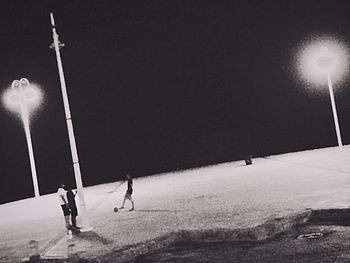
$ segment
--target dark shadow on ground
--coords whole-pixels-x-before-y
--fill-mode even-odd
[[[90,232],[82,232],[74,236],[78,239],[80,239],[89,240],[87,241],[102,243],[104,245],[105,245],[109,244],[113,242],[113,240],[108,239],[100,235],[93,231],[88,231]]]
[[[346,208],[342,209],[326,209],[314,210],[311,215],[308,222],[311,223],[315,223],[325,225],[350,226],[350,208]]]

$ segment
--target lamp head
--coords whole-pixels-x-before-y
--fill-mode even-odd
[[[348,70],[349,66],[349,56],[347,47],[335,39],[331,38],[323,38],[312,40],[305,44],[299,53],[298,62],[299,72],[302,77],[308,82],[313,83],[319,85],[323,85],[327,83],[327,74],[329,73],[332,78],[333,83],[334,82],[343,80],[347,75]]]
[[[30,112],[32,112],[41,104],[43,95],[40,89],[37,85],[30,83],[25,77],[20,80],[16,80],[11,83],[11,88],[6,90],[2,95],[2,101],[4,105],[8,110],[13,112],[20,113],[22,105]]]
[[[11,85],[12,88],[15,89],[20,87],[20,81],[18,80],[14,80]]]
[[[331,57],[323,56],[318,58],[317,63],[320,69],[323,70],[327,70],[331,67],[333,63],[333,58]]]
[[[327,46],[321,46],[319,52],[319,57],[318,57],[316,62],[318,66],[321,70],[325,70],[325,71],[330,69],[334,63],[334,59],[330,53],[330,52]]]
[[[23,87],[31,85],[30,84],[28,80],[29,79],[23,78],[21,78],[19,82],[21,83],[19,84]]]

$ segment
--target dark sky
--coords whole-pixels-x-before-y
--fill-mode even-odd
[[[73,180],[70,152],[55,54],[48,46],[52,43],[49,12],[54,12],[59,38],[67,45],[61,50],[84,185],[89,185],[119,180],[127,170],[135,176],[140,176],[240,159],[249,154],[260,156],[337,145],[329,96],[326,88],[324,93],[306,92],[308,85],[298,80],[293,70],[297,48],[309,37],[317,35],[337,36],[346,43],[350,40],[350,3],[343,1],[257,1],[179,0],[115,1],[30,1],[0,0],[0,91],[5,90],[14,79],[25,77],[40,85],[45,95],[45,104],[40,108],[31,124],[31,129],[41,194],[54,192],[61,180]],[[0,203],[33,196],[33,189],[24,131],[18,119],[1,107],[0,114],[0,166],[1,170]],[[335,94],[344,144],[350,143],[350,87],[344,82],[341,90]]]

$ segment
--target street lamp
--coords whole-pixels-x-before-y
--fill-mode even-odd
[[[29,83],[28,79],[22,78],[23,79],[13,81],[11,87],[4,92],[2,99],[4,104],[7,109],[18,114],[22,121],[25,132],[28,150],[30,162],[33,184],[34,188],[35,198],[40,196],[37,177],[35,162],[32,143],[31,139],[30,128],[30,119],[31,115],[38,106],[40,106],[42,99],[42,94],[39,88],[35,85]]]
[[[299,71],[304,79],[309,82],[320,85],[328,84],[335,128],[338,144],[339,147],[343,146],[337,112],[334,95],[332,82],[341,81],[345,77],[348,70],[349,57],[347,47],[335,40],[330,38],[323,38],[310,43],[303,48],[299,55]]]

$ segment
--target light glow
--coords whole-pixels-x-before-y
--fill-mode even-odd
[[[31,84],[26,86],[21,89],[15,85],[12,85],[12,88],[8,88],[3,94],[2,101],[5,107],[11,112],[20,113],[21,109],[21,104],[25,104],[26,109],[30,114],[41,105],[43,97],[41,90],[37,85]]]
[[[312,83],[323,86],[327,84],[327,73],[331,76],[333,83],[344,80],[348,72],[349,64],[349,53],[347,47],[335,39],[333,38],[321,38],[321,39],[310,41],[304,45],[299,53],[298,60],[298,66],[299,72],[303,79],[310,83]]]

